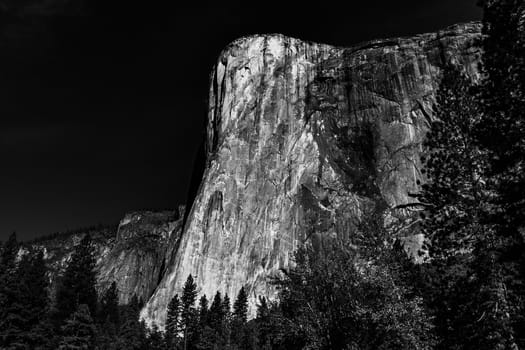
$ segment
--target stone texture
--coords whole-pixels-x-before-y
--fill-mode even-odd
[[[480,55],[479,44],[481,25],[472,23],[452,27],[437,33],[420,35],[414,37],[374,41],[347,49],[307,42],[279,35],[260,35],[242,38],[232,43],[222,52],[211,77],[207,134],[207,162],[201,185],[188,217],[176,255],[141,315],[148,323],[164,326],[167,303],[175,293],[180,293],[184,282],[190,273],[195,277],[201,293],[211,297],[217,290],[233,297],[243,285],[248,289],[253,313],[255,295],[275,296],[267,278],[271,273],[289,265],[295,249],[305,239],[327,235],[351,235],[357,221],[380,201],[386,202],[391,223],[408,212],[398,207],[413,201],[409,194],[417,190],[416,181],[421,178],[420,161],[421,144],[433,114],[432,109],[443,65],[448,61],[460,66],[474,79],[479,78],[477,67]],[[415,243],[421,239],[406,232],[407,239]]]

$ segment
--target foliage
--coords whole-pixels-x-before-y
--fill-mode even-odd
[[[524,44],[524,22],[525,6],[521,0],[485,1],[483,70],[486,76],[479,85],[474,87],[458,70],[450,67],[445,71],[438,96],[437,119],[433,124],[426,143],[429,155],[425,164],[429,182],[424,187],[418,198],[426,208],[423,228],[431,243],[431,262],[422,268],[424,276],[420,275],[421,292],[436,316],[437,332],[441,340],[439,347],[445,349],[513,349],[525,346],[524,302],[524,220],[525,186],[523,168],[525,145],[523,81],[525,77]]]
[[[1,308],[2,311],[0,323],[0,345],[4,346],[8,349],[16,349],[25,345],[33,347],[45,343],[46,339],[46,329],[42,323],[45,319],[47,314],[49,302],[47,292],[48,283],[45,266],[42,252],[35,255],[24,255],[15,270],[11,271],[2,284],[4,290],[3,295],[5,304]]]
[[[93,320],[90,314],[89,307],[84,304],[80,304],[77,309],[66,321],[62,329],[62,340],[59,347],[59,350],[94,349],[95,345],[96,328]]]
[[[172,348],[176,346],[179,342],[180,324],[180,320],[181,306],[178,294],[176,294],[170,301],[168,305],[167,311],[166,330],[166,340],[167,346]]]
[[[92,244],[90,235],[85,235],[79,244],[75,248],[57,291],[56,305],[57,311],[57,320],[63,320],[67,318],[77,309],[78,305],[83,304],[87,305],[91,315],[96,315],[97,309],[97,304],[96,279],[94,249]]]

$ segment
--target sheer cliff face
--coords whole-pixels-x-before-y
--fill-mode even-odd
[[[356,222],[381,201],[392,209],[414,200],[408,195],[416,190],[416,181],[421,178],[420,161],[421,143],[433,114],[432,106],[444,62],[460,65],[476,80],[478,73],[480,26],[476,24],[454,26],[439,33],[422,35],[411,38],[376,41],[348,49],[306,42],[278,35],[254,36],[238,40],[223,51],[212,75],[207,136],[207,164],[200,189],[187,220],[177,253],[157,289],[141,313],[148,323],[164,324],[167,303],[173,295],[180,292],[189,273],[195,277],[201,293],[210,297],[217,291],[234,296],[243,285],[247,288],[253,302],[256,295],[274,295],[267,279],[269,274],[289,265],[294,251],[302,241],[312,238],[317,242],[325,235],[351,235]],[[407,214],[401,210],[389,210],[389,218]]]

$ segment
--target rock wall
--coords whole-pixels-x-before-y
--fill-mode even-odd
[[[472,23],[452,27],[440,32],[407,38],[374,41],[354,47],[342,48],[307,42],[279,35],[257,35],[236,40],[222,52],[211,77],[207,134],[207,164],[199,191],[187,220],[178,249],[161,282],[140,315],[149,323],[164,326],[167,303],[175,293],[180,293],[187,276],[192,273],[202,293],[210,297],[218,290],[233,297],[243,285],[249,291],[252,312],[256,295],[275,296],[267,278],[271,273],[289,265],[295,249],[306,239],[326,235],[351,235],[356,223],[380,202],[387,204],[392,218],[408,213],[394,208],[413,201],[409,194],[417,190],[416,180],[422,179],[420,171],[421,144],[433,115],[432,109],[443,66],[448,62],[461,66],[474,79],[478,79],[480,24]]]

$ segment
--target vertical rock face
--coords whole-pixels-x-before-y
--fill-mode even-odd
[[[306,239],[325,235],[350,236],[356,223],[380,201],[390,207],[391,218],[407,214],[395,208],[413,201],[409,194],[417,190],[416,181],[421,178],[420,163],[421,142],[433,116],[432,108],[442,69],[447,61],[460,66],[474,79],[478,79],[480,24],[464,24],[436,33],[407,38],[375,41],[351,48],[340,48],[307,42],[278,35],[253,36],[237,40],[223,51],[212,74],[207,135],[207,164],[199,191],[187,220],[178,249],[160,284],[142,312],[142,317],[149,323],[164,324],[167,303],[175,293],[179,293],[189,273],[195,277],[201,293],[211,297],[216,291],[234,296],[244,285],[253,301],[256,295],[272,296],[274,292],[267,281],[271,273],[289,265],[295,249]]]

